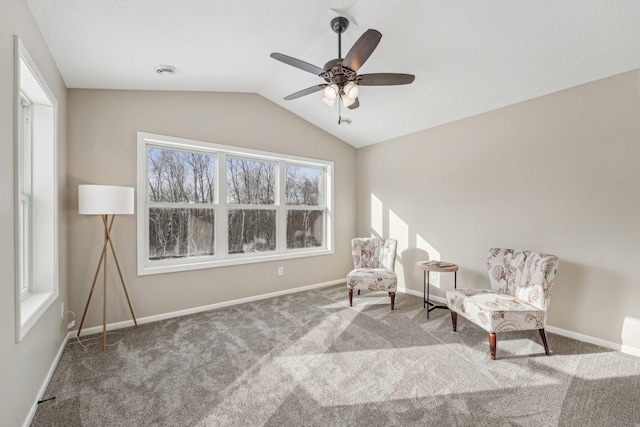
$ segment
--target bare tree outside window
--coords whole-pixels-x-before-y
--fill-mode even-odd
[[[234,204],[257,205],[275,205],[276,163],[272,162],[237,158],[227,158],[227,204]]]
[[[322,182],[323,170],[319,168],[303,166],[286,165],[286,205],[309,206],[317,206],[322,205]]]
[[[295,165],[287,165],[285,170],[286,180],[286,205],[300,207],[323,207],[324,203],[322,191],[323,187],[323,168]],[[287,249],[314,247],[321,247],[325,244],[323,240],[324,232],[324,209],[287,209]]]
[[[276,210],[248,209],[230,209],[228,214],[229,218],[229,231],[228,242],[230,254],[260,252],[274,251],[276,248]]]
[[[216,156],[214,155],[149,147],[147,153],[148,162],[149,242],[149,260],[155,260],[213,255],[215,247],[215,211],[212,205],[214,201],[214,177]]]
[[[277,214],[275,209],[258,209],[259,206],[275,206],[277,165],[275,162],[229,157],[227,161],[227,205],[244,205],[242,209],[229,209],[228,218],[228,250],[230,254],[274,251],[276,247],[276,230]]]

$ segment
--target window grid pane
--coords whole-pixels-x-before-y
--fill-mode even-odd
[[[216,155],[164,149],[155,147],[148,147],[148,202],[192,203],[214,203],[215,176]]]
[[[324,173],[323,168],[297,165],[286,165],[286,191],[286,205],[317,206],[323,206],[324,204],[322,191],[323,185],[322,181]]]
[[[276,228],[277,212],[274,210],[252,209],[230,209],[228,215],[228,240],[229,254],[261,252],[276,251]]]
[[[229,157],[227,159],[227,204],[234,204],[257,205],[274,205],[276,196],[276,182],[277,166],[276,162]]]
[[[22,297],[26,296],[30,291],[31,271],[31,258],[30,254],[31,248],[31,231],[30,208],[30,196],[21,195],[19,201],[19,277],[20,293]]]
[[[324,210],[287,210],[287,228],[286,232],[287,238],[287,249],[292,249],[316,247],[324,247]]]
[[[211,209],[187,208],[157,208],[151,207],[149,211],[149,260],[159,260],[171,258],[179,258],[205,256],[215,256],[215,211]]]

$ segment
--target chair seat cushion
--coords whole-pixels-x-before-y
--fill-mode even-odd
[[[455,311],[491,333],[506,331],[538,329],[545,328],[546,312],[525,301],[518,299],[511,295],[486,289],[453,289],[447,291],[446,296],[449,309]]]
[[[380,291],[395,292],[397,288],[397,275],[392,271],[387,269],[373,268],[357,268],[350,272],[347,277],[347,285],[348,289],[362,289],[376,291]]]

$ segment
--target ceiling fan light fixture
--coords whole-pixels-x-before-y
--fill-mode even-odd
[[[347,98],[353,101],[359,96],[359,87],[356,85],[350,82],[351,83],[347,83],[344,87],[344,93]]]
[[[350,99],[346,94],[342,94],[344,95],[341,95],[341,99],[344,106],[344,107],[348,107],[352,105],[355,101],[355,99]]]
[[[339,88],[336,84],[332,84],[327,86],[326,86],[323,92],[324,95],[323,100],[328,106],[333,107],[334,104],[339,92]]]
[[[335,100],[339,92],[339,88],[336,84],[333,84],[326,86],[324,90],[324,97],[328,99],[329,100]]]
[[[335,98],[331,99],[327,98],[328,97],[323,97],[322,101],[330,107],[333,107],[335,103]]]

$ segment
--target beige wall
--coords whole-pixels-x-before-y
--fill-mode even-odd
[[[25,421],[47,374],[66,335],[66,330],[60,317],[60,303],[66,300],[67,293],[66,264],[66,119],[66,87],[52,59],[25,1],[21,0],[11,0],[2,2],[0,17],[0,242],[0,270],[2,274],[0,295],[0,426],[19,426]],[[15,342],[15,264],[14,214],[16,207],[14,189],[14,54],[14,34],[20,37],[59,103],[58,127],[59,131],[59,200],[60,204],[59,221],[59,248],[60,296],[19,344]]]
[[[114,239],[137,317],[145,317],[345,278],[351,266],[350,239],[355,235],[355,174],[356,150],[352,147],[255,94],[89,90],[69,90],[69,228],[70,307],[80,316],[86,301],[102,246],[101,222],[98,217],[77,215],[77,184],[136,185],[136,132],[141,131],[273,152],[335,161],[335,254],[290,260],[136,277],[136,225],[134,216],[121,216],[116,219]],[[108,323],[131,319],[114,267],[107,271],[111,276],[108,294]],[[92,302],[87,318],[86,327],[102,325],[100,291]],[[284,276],[277,277],[277,266],[284,266]]]
[[[431,257],[459,263],[458,287],[489,287],[485,264],[487,249],[494,246],[546,251],[560,256],[560,264],[548,318],[548,325],[640,349],[640,273],[637,267],[640,252],[640,71],[633,71],[358,150],[358,230],[361,235],[379,234],[399,238],[399,271],[407,288],[422,292],[422,276],[414,267],[415,261]],[[451,285],[451,277],[441,277],[435,292],[443,297],[443,289]]]
[[[640,196],[640,72],[634,71],[359,150],[347,145],[255,94],[73,90],[67,91],[24,0],[4,0],[0,20],[0,201],[0,268],[4,275],[0,292],[0,425],[17,426],[25,420],[66,332],[59,315],[60,302],[81,315],[100,250],[100,226],[98,218],[77,215],[77,184],[100,183],[136,186],[136,130],[334,161],[336,182],[336,251],[334,255],[141,277],[136,276],[135,217],[118,217],[114,237],[137,315],[143,317],[339,279],[352,267],[348,241],[355,235],[384,235],[400,239],[398,272],[403,286],[421,292],[423,278],[413,265],[415,261],[432,257],[460,263],[459,286],[486,287],[485,251],[492,246],[520,247],[557,253],[561,262],[549,316],[549,325],[640,349],[640,275],[634,265],[640,257]],[[20,36],[59,101],[60,251],[60,297],[20,343],[15,344],[14,251],[13,34]],[[116,281],[110,280],[108,322],[129,320],[125,301]],[[98,293],[88,317],[87,327],[101,324]],[[451,278],[446,275],[435,281],[437,288],[451,286]],[[284,266],[285,276],[277,277],[276,266]]]

